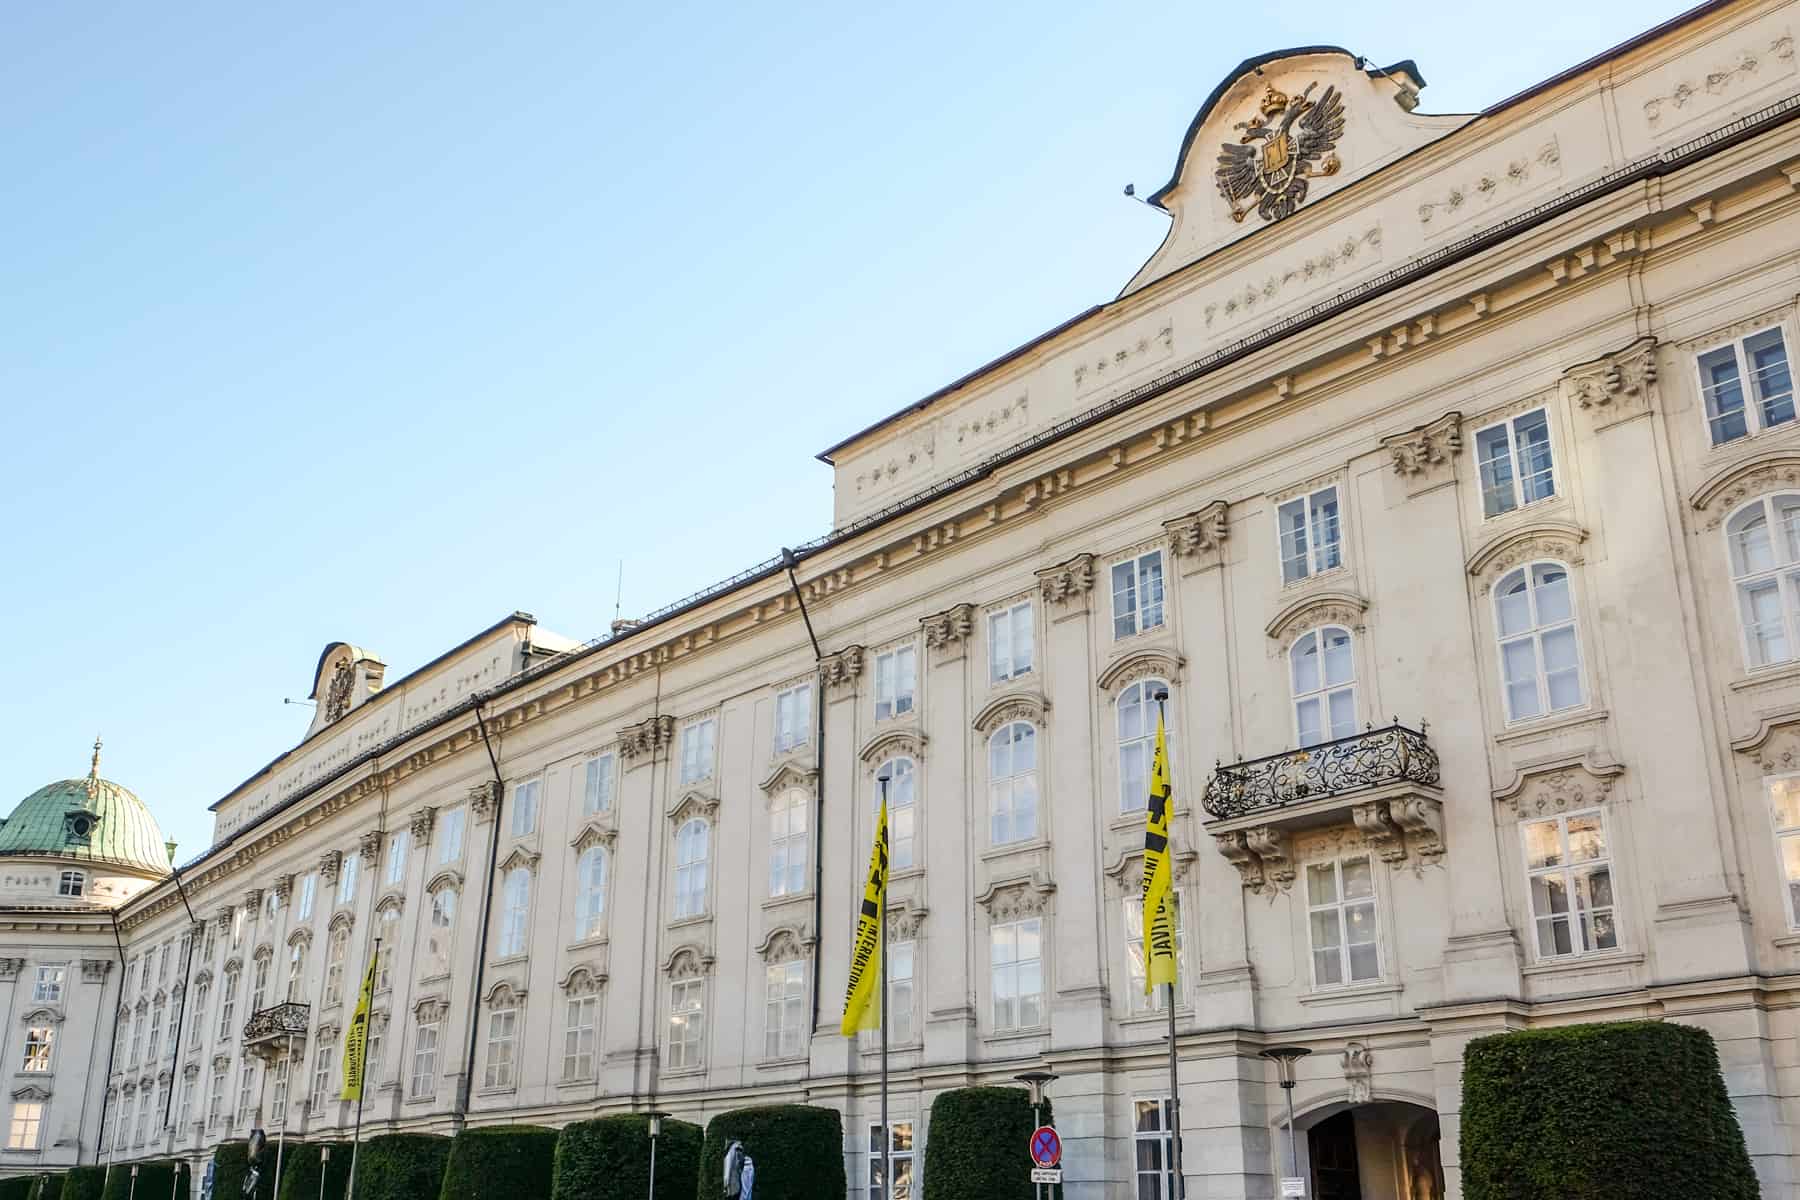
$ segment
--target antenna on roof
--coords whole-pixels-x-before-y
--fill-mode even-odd
[[[619,562],[615,600],[615,610],[614,619],[615,623],[621,618],[622,610],[622,594],[623,562],[622,557]]]
[[[1127,183],[1123,189],[1124,196],[1153,209],[1157,207],[1141,197],[1137,196],[1134,183]]]
[[[309,699],[297,699],[284,697],[282,701],[284,705],[316,706],[316,701]]]

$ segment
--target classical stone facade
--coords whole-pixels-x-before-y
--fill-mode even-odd
[[[1461,1050],[1472,1037],[1523,1026],[1648,1016],[1709,1029],[1767,1196],[1793,1193],[1800,914],[1800,442],[1787,363],[1800,329],[1800,91],[1792,3],[1728,3],[1702,9],[1473,118],[1419,114],[1420,72],[1315,49],[1247,61],[1201,109],[1157,203],[1172,215],[1169,238],[1114,301],[826,452],[837,480],[835,532],[726,585],[579,647],[513,617],[395,683],[369,653],[337,643],[314,671],[321,715],[306,740],[217,805],[217,841],[186,870],[118,907],[126,963],[89,984],[121,1048],[55,1076],[108,1116],[72,1135],[83,1159],[203,1153],[255,1124],[310,1136],[347,1129],[336,1058],[361,967],[381,940],[366,1130],[431,1129],[659,1106],[697,1121],[747,1102],[802,1099],[844,1111],[851,1188],[866,1194],[876,1064],[872,1045],[836,1035],[879,775],[892,780],[893,1111],[921,1152],[937,1091],[1049,1066],[1072,1198],[1166,1195],[1159,1175],[1166,1017],[1143,998],[1134,940],[1152,696],[1168,690],[1181,965],[1176,1017],[1189,1194],[1268,1197],[1284,1167],[1283,1098],[1261,1049],[1299,1043],[1299,1152],[1318,1196],[1456,1197]],[[132,1054],[148,959],[191,944],[178,1044]],[[168,1123],[124,1117],[165,1076],[179,1082]],[[50,1149],[7,1151],[0,1167],[31,1167]],[[113,949],[96,927],[80,952],[104,963]]]

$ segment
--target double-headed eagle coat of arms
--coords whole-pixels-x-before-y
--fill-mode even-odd
[[[1230,206],[1233,220],[1241,222],[1253,208],[1266,221],[1280,220],[1295,211],[1306,198],[1309,178],[1334,175],[1342,165],[1333,151],[1345,128],[1345,105],[1335,86],[1328,86],[1315,102],[1311,97],[1316,81],[1295,99],[1269,85],[1255,117],[1234,126],[1245,131],[1237,144],[1223,143],[1216,173],[1218,188]]]

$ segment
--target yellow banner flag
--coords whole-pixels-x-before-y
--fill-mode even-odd
[[[1159,983],[1175,984],[1177,970],[1172,913],[1171,874],[1168,847],[1171,790],[1163,718],[1159,707],[1147,811],[1143,871],[1143,944],[1145,956],[1145,992],[1149,995]]]
[[[868,875],[858,917],[841,1031],[845,1037],[853,1036],[857,1031],[878,1028],[881,1020],[880,957],[883,952],[883,934],[881,916],[887,883],[889,858],[887,808],[884,800],[880,808]]]
[[[343,1063],[343,1086],[341,1100],[361,1100],[363,1089],[368,1027],[372,997],[375,986],[379,947],[371,958],[360,988],[358,1003],[345,1036]]]

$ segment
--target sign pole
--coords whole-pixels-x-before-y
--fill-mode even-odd
[[[1185,1200],[1185,1183],[1182,1165],[1182,1147],[1176,1042],[1175,985],[1171,983],[1166,985],[1169,1019],[1168,1037],[1169,1081],[1170,1095],[1167,1118],[1171,1134],[1171,1150],[1172,1184],[1170,1193],[1172,1200]]]
[[[887,913],[887,887],[885,877],[881,891],[876,945],[879,959],[880,1045],[880,1113],[882,1157],[882,1187],[881,1200],[891,1200],[892,1192],[891,1163],[892,1133],[889,1121],[889,1028],[888,963],[886,955]],[[885,775],[880,779],[882,811],[886,811],[889,778]]]
[[[360,1130],[363,1108],[363,1097],[366,1092],[367,1040],[367,1031],[365,1026],[362,1048],[362,1061],[359,1065],[359,1084],[353,1136],[352,1152],[345,1192],[345,1200],[353,1200],[360,1143]],[[373,964],[379,961],[381,938],[376,936],[373,945],[372,971]]]

